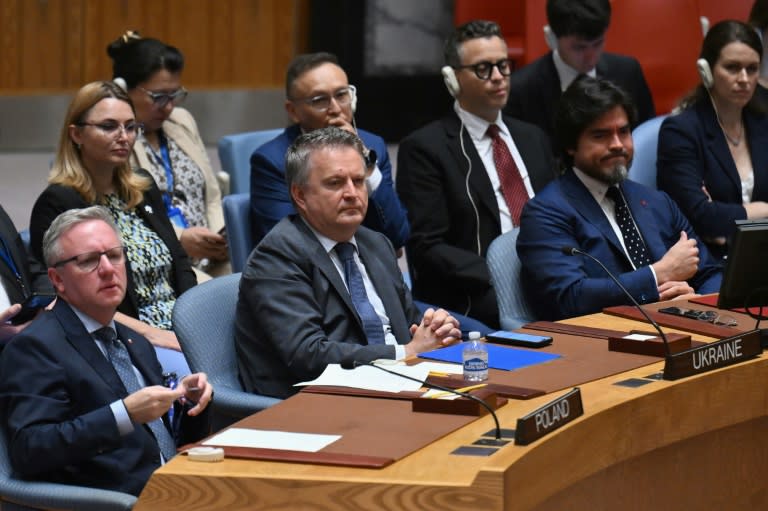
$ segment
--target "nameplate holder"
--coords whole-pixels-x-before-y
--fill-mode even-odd
[[[575,419],[583,414],[583,408],[580,390],[577,386],[565,395],[543,406],[529,414],[517,420],[517,425],[515,431],[515,445],[527,445],[552,432]]]
[[[658,334],[638,331],[631,331],[629,335],[620,337],[609,336],[609,351],[613,351],[644,355],[662,357],[666,357],[666,350],[663,339]],[[670,353],[674,354],[691,348],[691,336],[677,333],[666,333]]]
[[[487,409],[475,400],[463,397],[452,399],[443,399],[418,397],[412,399],[412,412],[439,413],[457,415],[482,416],[489,413]],[[497,394],[488,388],[479,389],[471,391],[472,395],[485,402],[491,409],[495,410],[507,403],[507,399],[497,396]]]
[[[719,368],[745,361],[758,355],[762,352],[759,330],[753,330],[729,337],[667,357],[663,374],[664,380],[674,380],[702,373]]]

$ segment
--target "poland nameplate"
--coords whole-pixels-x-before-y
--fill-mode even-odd
[[[583,414],[583,407],[579,388],[574,388],[572,391],[540,408],[524,417],[518,419],[515,434],[515,445],[526,445],[540,438],[573,420]]]

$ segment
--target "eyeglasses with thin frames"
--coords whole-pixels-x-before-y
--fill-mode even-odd
[[[291,101],[299,102],[303,102],[309,105],[310,107],[319,112],[325,112],[330,108],[332,98],[340,106],[347,106],[351,103],[356,91],[355,87],[352,85],[338,90],[331,95],[324,94],[306,98],[290,98]]]
[[[495,67],[503,77],[509,76],[512,71],[512,63],[511,59],[502,59],[495,62],[486,61],[482,61],[475,64],[458,66],[455,66],[454,69],[471,69],[479,80],[489,80]]]
[[[155,107],[160,108],[164,107],[169,103],[173,103],[174,106],[183,103],[188,95],[188,91],[183,87],[182,87],[175,91],[170,93],[150,91],[141,87],[136,87],[146,93],[151,99]]]
[[[134,138],[142,133],[144,128],[143,124],[132,121],[122,124],[116,121],[108,120],[107,121],[97,122],[80,122],[76,124],[79,126],[90,126],[98,129],[105,134],[109,136],[117,137],[121,130],[128,138]]]
[[[69,258],[55,262],[52,266],[58,268],[73,261],[80,272],[89,273],[95,271],[100,265],[102,260],[102,256],[106,256],[111,265],[116,266],[124,264],[125,258],[125,248],[122,246],[117,246],[100,252],[96,251],[79,254]]]

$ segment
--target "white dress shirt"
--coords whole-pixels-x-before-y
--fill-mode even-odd
[[[561,91],[565,91],[571,84],[581,73],[566,63],[559,54],[558,50],[553,50],[553,60],[560,81]],[[596,69],[594,68],[585,74],[595,79],[596,75]]]

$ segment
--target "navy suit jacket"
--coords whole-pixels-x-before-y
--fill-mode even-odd
[[[4,259],[0,258],[0,279],[5,290],[8,295],[11,304],[21,303],[34,292],[52,293],[53,289],[48,278],[45,267],[39,262],[28,254],[20,236],[10,218],[0,205],[0,234],[10,252],[10,256],[14,263],[19,274],[18,279],[11,267],[6,263]]]
[[[492,326],[498,325],[498,308],[485,257],[489,244],[502,233],[498,205],[493,187],[469,133],[461,128],[460,117],[452,110],[448,115],[417,130],[402,141],[398,153],[398,169],[397,190],[408,210],[412,232],[407,248],[414,293],[417,299],[463,313]],[[533,190],[537,192],[556,176],[556,167],[546,135],[536,127],[505,116],[504,120],[525,164]]]
[[[148,426],[135,424],[132,433],[121,437],[109,404],[126,397],[128,393],[114,369],[68,304],[59,298],[54,309],[43,313],[7,345],[0,357],[0,412],[8,441],[8,448],[14,472],[24,478],[121,491],[138,495],[154,470],[160,466],[160,455],[157,442]],[[149,385],[162,385],[162,371],[151,344],[137,333],[122,325],[116,324],[119,338],[125,342],[133,363]],[[177,438],[178,445],[196,440],[208,433],[208,413],[193,418],[184,413],[181,420],[183,435]]]
[[[169,249],[173,262],[170,281],[177,297],[198,283],[192,268],[190,260],[180,243],[166,212],[160,191],[148,172],[140,168],[136,172],[152,179],[152,185],[144,194],[144,201],[135,207],[135,212],[159,236]],[[31,253],[42,262],[42,240],[45,232],[58,215],[71,209],[88,207],[93,205],[86,202],[80,194],[72,188],[56,184],[48,186],[37,199],[33,208],[30,221]],[[131,317],[138,318],[138,299],[130,263],[126,258],[127,282],[126,296],[117,310]]]
[[[277,224],[251,254],[241,280],[236,314],[235,337],[241,379],[247,391],[283,398],[297,392],[292,384],[316,378],[331,363],[350,361],[368,362],[380,358],[395,358],[395,347],[390,345],[368,345],[362,323],[355,309],[343,280],[329,256],[314,234],[298,215],[290,215]],[[421,315],[413,303],[398,266],[393,248],[384,235],[361,226],[355,235],[360,257],[389,317],[393,335],[401,345],[411,340],[409,326],[420,321]]]
[[[285,157],[287,149],[301,133],[299,125],[295,124],[285,129],[282,134],[258,148],[251,157],[251,222],[254,244],[258,243],[283,217],[296,213],[285,180]],[[382,175],[382,180],[375,192],[369,196],[368,210],[362,225],[386,235],[396,249],[404,245],[410,234],[407,214],[394,189],[391,165],[385,142],[381,137],[360,129],[357,134],[367,148],[374,150],[377,155],[377,164]]]
[[[554,62],[552,51],[513,73],[510,78],[510,94],[505,113],[511,116],[536,125],[543,129],[549,136],[554,146],[555,140],[555,117],[562,92],[560,81]],[[638,111],[638,124],[656,116],[651,94],[638,61],[631,57],[603,52],[596,66],[596,76],[612,81],[630,94]]]
[[[630,303],[626,296],[595,262],[584,256],[565,256],[562,251],[563,247],[575,247],[593,255],[611,270],[639,303],[656,302],[659,298],[656,282],[650,267],[633,268],[601,207],[571,169],[548,186],[525,206],[516,248],[522,265],[521,277],[525,293],[538,318],[554,320],[598,312],[605,307]],[[688,238],[698,239],[700,261],[698,271],[688,282],[699,293],[719,292],[721,278],[720,265],[713,260],[678,207],[666,194],[626,179],[621,187],[633,216],[654,262],[659,260],[679,240],[681,231],[686,231]]]
[[[658,188],[668,193],[678,204],[693,226],[695,231],[703,238],[728,237],[734,230],[736,220],[746,219],[746,211],[742,204],[742,189],[738,171],[709,99],[705,99],[677,115],[668,117],[662,124],[659,136],[657,168],[657,178]],[[745,111],[743,116],[745,128],[745,141],[749,148],[755,179],[752,201],[768,201],[768,116]],[[718,259],[726,254],[726,246],[709,245],[710,249]],[[709,197],[702,191],[702,186],[706,187]]]

